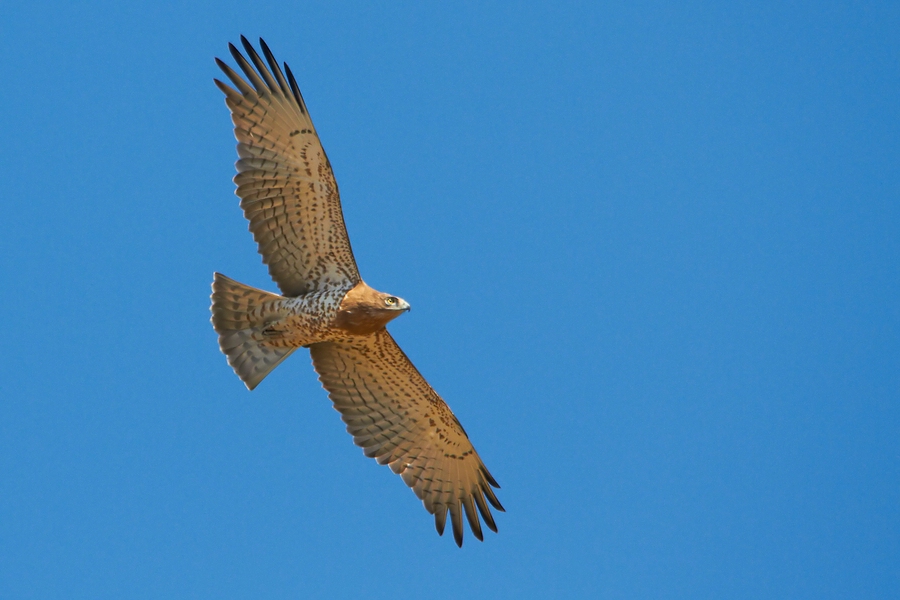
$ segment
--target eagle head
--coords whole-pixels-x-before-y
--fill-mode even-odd
[[[381,329],[390,321],[411,309],[409,303],[399,297],[374,290],[362,281],[344,295],[334,321],[334,326],[354,335],[369,335]]]

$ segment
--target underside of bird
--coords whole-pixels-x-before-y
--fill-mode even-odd
[[[228,45],[243,77],[221,60],[215,60],[234,87],[215,79],[231,113],[238,150],[236,193],[263,260],[281,295],[253,288],[216,273],[213,282],[211,320],[229,364],[251,391],[298,347],[309,347],[314,369],[354,440],[367,456],[392,469],[411,488],[434,518],[437,531],[442,536],[449,513],[455,542],[462,546],[464,515],[476,539],[483,540],[480,517],[491,531],[498,531],[489,506],[504,511],[492,488],[499,488],[448,405],[426,381],[384,327],[410,307],[403,299],[372,289],[361,279],[343,220],[339,193],[333,172],[294,77],[286,63],[283,72],[265,42],[259,41],[266,62],[242,35],[241,41],[249,61],[234,45]]]
[[[254,389],[266,376],[296,349],[317,343],[345,339],[352,336],[368,336],[384,328],[386,324],[410,308],[407,302],[400,298],[376,291],[361,281],[348,291],[337,289],[306,294],[293,299],[268,292],[241,283],[215,272],[212,287],[211,322],[219,337],[219,345],[235,372],[250,390]]]

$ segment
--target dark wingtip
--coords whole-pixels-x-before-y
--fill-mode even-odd
[[[224,93],[226,94],[226,96],[237,93],[231,88],[220,80],[216,78],[213,79],[215,85]]]
[[[500,486],[490,473],[485,466],[482,465],[480,468],[481,473],[485,478],[488,483],[495,488],[500,489]]]
[[[291,90],[300,108],[302,114],[306,114],[305,106],[299,88],[291,70],[287,63],[283,63]]]
[[[451,522],[453,531],[454,539],[458,547],[462,547],[464,529],[463,531],[462,516],[461,511],[463,510],[461,505],[458,504],[455,510],[451,507]]]
[[[438,535],[442,537],[445,529],[446,521],[447,511],[445,507],[439,505],[434,515],[435,517],[435,525]]]
[[[241,43],[247,54],[252,60],[256,52],[255,48],[253,46],[245,36],[241,35]]]
[[[278,65],[278,63],[269,47],[261,36],[259,39],[260,46],[272,73],[285,97],[290,98],[292,94],[290,87],[284,76],[283,72]]]
[[[462,503],[465,510],[465,515],[471,530],[476,539],[483,542],[483,534],[480,522],[478,518],[478,514],[476,510],[474,498],[471,496],[465,498]],[[480,493],[476,491],[475,493]]]
[[[473,495],[477,509],[481,515],[489,529],[496,533],[498,531],[492,515],[486,503],[481,490],[476,490]]]
[[[505,510],[493,492],[490,486],[483,486],[482,490],[489,503],[495,508],[501,512],[505,512]]]

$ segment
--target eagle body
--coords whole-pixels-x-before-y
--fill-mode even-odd
[[[387,323],[410,308],[406,301],[375,290],[361,281],[345,293],[339,287],[305,294],[295,297],[284,297],[242,284],[215,272],[212,297],[212,324],[219,337],[220,348],[237,374],[251,390],[289,354],[298,348],[318,343],[370,335],[384,328]]]
[[[480,517],[491,531],[498,531],[489,507],[504,511],[492,488],[499,488],[448,405],[425,380],[385,328],[388,323],[411,308],[405,300],[370,288],[360,277],[343,220],[340,198],[333,172],[294,77],[286,63],[283,72],[265,42],[259,40],[266,62],[242,35],[241,39],[247,58],[232,44],[228,46],[243,76],[219,59],[215,60],[234,87],[215,79],[231,113],[238,150],[236,193],[263,260],[282,294],[252,288],[215,272],[212,287],[211,322],[230,366],[251,391],[297,348],[309,348],[314,369],[350,433],[365,454],[399,474],[433,516],[438,533],[442,535],[449,515],[456,544],[462,546],[464,516],[477,539],[483,539]]]

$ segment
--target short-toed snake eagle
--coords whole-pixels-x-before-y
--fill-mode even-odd
[[[394,341],[384,325],[410,308],[406,300],[372,289],[360,277],[345,228],[336,180],[294,78],[286,63],[283,72],[265,42],[260,41],[265,63],[245,37],[240,38],[249,60],[233,45],[228,46],[245,79],[221,60],[216,61],[235,88],[215,79],[216,85],[224,92],[238,142],[236,193],[263,260],[283,295],[278,295],[244,285],[217,273],[213,276],[211,318],[221,348],[236,373],[251,390],[298,347],[309,347],[315,370],[356,443],[370,456],[399,474],[434,517],[438,533],[442,535],[449,511],[455,542],[462,545],[464,513],[476,538],[483,539],[478,513],[491,530],[498,531],[487,503],[503,511],[491,487],[499,487],[484,465],[458,420]]]

